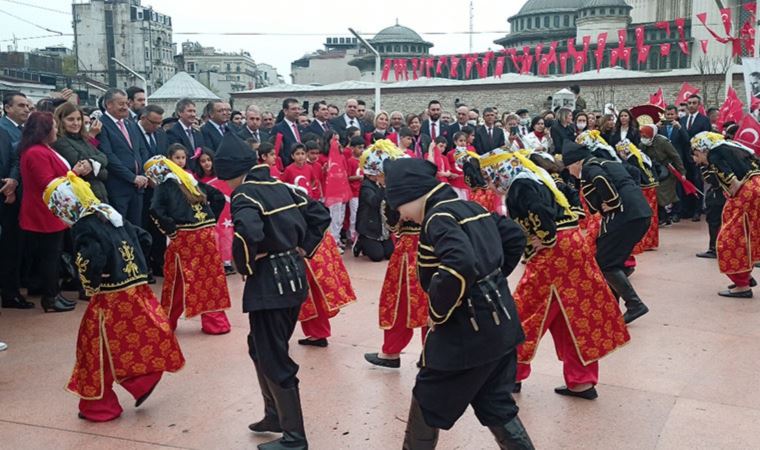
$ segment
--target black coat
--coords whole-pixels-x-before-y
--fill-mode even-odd
[[[168,145],[179,143],[183,145],[188,151],[192,155],[196,147],[208,146],[201,132],[194,129],[192,131],[194,146],[190,141],[185,131],[183,126],[180,122],[176,122],[167,132]],[[214,151],[217,149],[213,148],[211,149]]]
[[[321,137],[325,134],[326,131],[315,118],[304,130],[305,133],[313,133]],[[328,130],[333,128],[329,121],[325,122],[326,126],[327,124]]]
[[[273,179],[267,165],[258,165],[251,169],[244,183],[232,193],[231,212],[234,225],[233,256],[238,272],[247,276],[243,296],[243,312],[298,307],[306,298],[308,287],[305,275],[305,262],[296,249],[301,248],[310,259],[322,240],[331,220],[329,212],[321,203],[311,200],[309,196]]]
[[[420,235],[417,266],[421,286],[428,293],[430,318],[434,324],[427,335],[422,358],[423,366],[434,370],[449,371],[469,369],[494,361],[513,351],[516,346],[524,340],[524,335],[506,279],[519,262],[526,240],[523,230],[510,219],[489,213],[476,203],[459,200],[451,187],[442,183],[427,197]]]
[[[119,291],[138,285],[147,283],[148,265],[145,257],[151,245],[151,236],[143,229],[133,225],[124,219],[123,227],[116,227],[95,214],[84,217],[75,223],[71,229],[77,266],[81,283],[87,295],[93,295],[99,292]]]
[[[218,148],[224,136],[220,133],[215,124],[208,120],[201,128],[202,135],[207,147],[208,147],[215,152]],[[228,124],[225,124],[225,134],[233,132],[234,134],[235,130],[231,129]]]
[[[566,127],[561,126],[559,120],[555,120],[550,129],[550,133],[554,147],[555,154],[561,154],[565,143],[569,141],[574,143],[576,135],[576,131],[573,124],[571,124]]]
[[[627,131],[626,138],[632,143],[638,147],[640,143],[640,135],[639,130],[631,126]],[[609,145],[613,147],[622,141],[621,131],[617,128],[608,136],[609,140],[606,139]]]
[[[476,127],[475,134],[474,146],[479,154],[483,154],[500,147],[506,145],[506,136],[504,130],[497,127],[493,127],[492,136],[490,138],[486,125]]]
[[[179,183],[172,180],[162,183],[155,187],[150,206],[150,215],[159,230],[166,236],[173,237],[178,230],[191,230],[214,226],[225,205],[224,195],[218,190],[203,183],[199,183],[199,190],[207,195],[207,202],[191,205],[181,189]]]
[[[688,115],[679,119],[681,125],[686,131],[690,139],[701,132],[708,131],[712,131],[712,126],[711,126],[709,118],[703,114],[699,113],[698,112],[692,124],[691,128],[687,128],[688,121],[689,117]]]
[[[243,126],[237,133],[237,134],[241,139],[246,140],[251,138],[256,139],[256,136],[252,133],[250,131],[247,126]],[[260,128],[258,131],[258,142],[262,142],[269,141],[270,137],[269,133],[264,130]]]
[[[385,221],[383,217],[383,213],[385,198],[385,191],[376,183],[366,178],[362,182],[356,216],[356,230],[359,235],[375,240],[382,240],[383,232],[385,225]]]
[[[102,130],[98,137],[100,150],[104,153],[108,161],[108,177],[106,181],[106,186],[109,198],[120,197],[126,197],[139,194],[143,190],[138,190],[133,181],[137,175],[143,175],[143,164],[150,158],[141,132],[135,123],[129,120],[123,120],[130,138],[131,147],[117,125],[108,115],[102,115]]]
[[[5,131],[0,129],[0,180],[7,178],[12,178],[20,182],[19,161],[18,154],[12,146],[10,138]],[[4,208],[5,195],[0,193],[0,213]],[[16,198],[18,202],[20,199]]]
[[[168,146],[169,145],[167,133],[163,129],[159,127],[153,134],[153,136],[155,143],[151,143],[146,137],[145,134],[141,133],[145,146],[148,150],[150,157],[160,155],[167,156]],[[192,156],[192,151],[188,150],[189,154],[188,157]]]
[[[98,162],[101,166],[96,177],[94,171],[82,178],[89,183],[93,192],[101,202],[108,203],[108,197],[105,182],[108,178],[108,160],[105,154],[99,151],[86,140],[77,135],[70,135],[68,133],[59,136],[52,146],[69,164],[73,168],[77,162],[84,160],[89,160]]]
[[[270,133],[270,139],[273,144],[276,142],[277,135],[279,134],[283,135],[282,146],[279,151],[279,155],[285,168],[291,163],[292,163],[291,150],[295,144],[300,142],[300,138],[296,137],[291,127],[283,120],[274,126]],[[300,136],[303,136],[303,130],[297,127]]]
[[[346,139],[346,131],[349,126],[346,124],[345,113],[340,115],[329,121],[332,129],[336,131],[340,135],[341,139]],[[363,137],[365,132],[369,132],[370,130],[363,121],[358,119],[353,119],[356,123],[357,128],[359,128]]]

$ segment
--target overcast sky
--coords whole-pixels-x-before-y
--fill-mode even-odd
[[[217,0],[149,0],[141,3],[152,7],[157,11],[171,16],[173,21],[174,42],[178,44],[188,39],[226,51],[248,50],[256,61],[270,63],[289,81],[290,63],[305,54],[321,48],[327,36],[349,35],[347,28],[352,27],[366,37],[371,37],[381,29],[396,23],[412,28],[435,45],[431,51],[435,54],[466,53],[469,49],[469,37],[465,34],[425,34],[439,32],[466,32],[469,28],[469,0],[442,2],[399,0],[385,0],[381,2],[298,0],[283,1]],[[52,34],[47,31],[9,16],[6,12],[45,28],[68,34],[73,33],[71,23],[71,0],[0,0],[0,46],[4,52],[14,36],[19,39],[17,48],[21,51],[62,44],[73,48],[73,36],[32,39],[21,39]],[[474,27],[477,34],[473,36],[473,52],[498,48],[492,41],[506,34],[508,28],[507,18],[517,12],[526,1],[474,0]],[[315,36],[227,36],[216,34],[222,32],[309,33]],[[198,32],[209,33],[204,35],[186,35],[182,32]],[[38,5],[55,11],[36,8],[28,5]]]

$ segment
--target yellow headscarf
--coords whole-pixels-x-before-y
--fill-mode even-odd
[[[376,175],[383,172],[382,164],[387,159],[395,159],[403,157],[407,154],[398,148],[389,139],[382,139],[377,141],[362,153],[359,159],[359,166],[367,175]]]
[[[200,197],[202,194],[198,187],[197,181],[188,173],[168,158],[159,155],[151,158],[144,165],[144,170],[146,175],[157,184],[163,183],[169,178],[176,178],[182,186],[184,186],[192,195]]]

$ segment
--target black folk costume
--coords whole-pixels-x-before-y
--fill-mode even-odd
[[[229,309],[231,305],[222,259],[216,241],[216,219],[224,208],[225,200],[221,192],[210,186],[198,182],[189,174],[164,156],[155,156],[144,164],[145,173],[156,185],[152,198],[150,210],[151,217],[159,231],[170,239],[164,258],[164,281],[162,289],[161,303],[169,318],[172,329],[176,329],[179,317],[183,314],[187,319],[200,314],[202,331],[207,334],[218,335],[230,332],[231,326],[224,310]],[[189,195],[196,196],[191,202]]]
[[[309,258],[313,255],[323,238],[331,220],[327,209],[296,189],[272,178],[267,165],[256,165],[256,155],[242,140],[231,134],[225,137],[215,157],[216,172],[220,179],[229,180],[245,176],[245,181],[232,193],[231,210],[234,225],[233,258],[238,272],[246,276],[243,298],[243,311],[249,314],[250,332],[248,339],[249,354],[255,367],[265,405],[265,418],[249,426],[253,432],[283,432],[282,439],[259,445],[259,449],[307,448],[297,378],[298,366],[288,355],[288,343],[294,331],[302,304],[308,295],[307,269],[301,251]]]
[[[112,386],[114,381],[127,390],[136,400],[136,406],[141,405],[153,391],[165,372],[176,372],[184,366],[185,360],[165,314],[147,283],[148,271],[145,254],[151,243],[150,234],[124,220],[111,206],[101,203],[92,192],[87,183],[70,172],[66,177],[59,178],[50,183],[44,195],[44,201],[55,215],[70,226],[76,254],[76,264],[83,287],[90,300],[81,321],[77,342],[76,363],[66,389],[79,396],[79,417],[96,422],[108,421],[118,418],[123,412]]]
[[[649,229],[652,212],[639,186],[622,163],[592,156],[587,147],[574,143],[568,143],[563,149],[563,162],[567,167],[582,160],[580,184],[583,197],[592,213],[600,213],[602,217],[600,232],[596,242],[596,260],[605,278],[615,294],[623,299],[626,306],[625,323],[629,323],[648,312],[648,308],[641,300],[628,279],[625,264],[637,243],[643,238]]]
[[[526,240],[519,226],[508,219],[491,214],[474,202],[462,201],[451,187],[436,180],[436,167],[427,161],[415,159],[401,159],[386,163],[387,196],[390,207],[395,208],[424,196],[423,217],[419,242],[417,266],[422,286],[429,296],[430,328],[421,359],[421,368],[416,379],[404,444],[404,449],[433,449],[437,443],[438,429],[450,429],[470,404],[480,422],[491,430],[501,448],[532,449],[532,444],[517,415],[518,409],[511,394],[516,370],[516,347],[524,338],[515,306],[509,291],[506,278],[518,263]]]

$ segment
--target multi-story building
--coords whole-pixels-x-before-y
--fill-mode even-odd
[[[291,79],[294,84],[317,85],[325,85],[350,80],[359,80],[361,76],[359,69],[348,64],[357,56],[359,45],[358,40],[354,37],[327,37],[323,49],[306,55],[291,63]]]
[[[79,73],[113,87],[124,88],[133,85],[144,86],[149,94],[160,86],[175,74],[174,56],[176,52],[172,38],[172,21],[170,16],[158,12],[148,6],[142,6],[140,0],[90,0],[72,4],[75,47]]]
[[[264,87],[277,85],[284,84],[284,80],[283,76],[279,73],[275,67],[269,64],[265,63],[258,63],[257,66],[257,87]]]
[[[250,90],[261,86],[257,81],[257,65],[248,52],[242,51],[235,53],[217,52],[214,47],[204,47],[197,42],[185,41],[182,45],[182,53],[175,57],[176,66],[178,71],[184,71],[208,88],[222,99],[229,99],[232,92]]]

